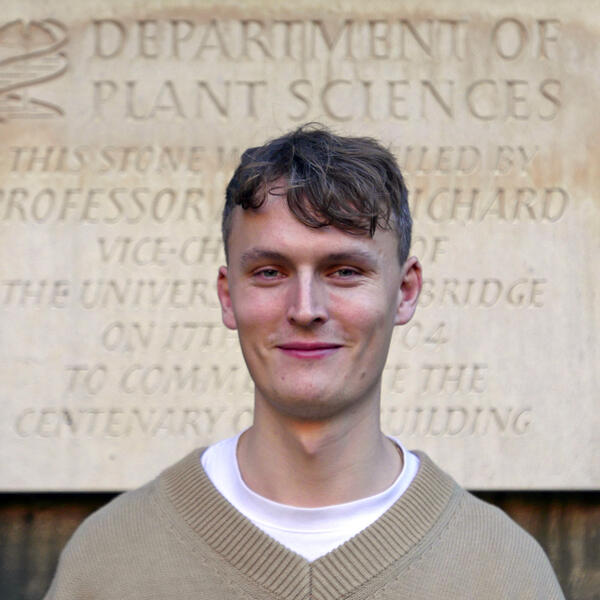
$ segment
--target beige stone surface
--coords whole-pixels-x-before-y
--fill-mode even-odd
[[[477,489],[556,489],[599,488],[598,426],[600,204],[599,195],[600,12],[595,2],[404,1],[285,2],[90,2],[4,0],[0,27],[0,486],[4,490],[119,490],[140,484],[192,448],[234,433],[251,423],[252,388],[234,336],[221,326],[214,282],[223,257],[218,230],[223,191],[241,150],[310,120],[324,122],[339,132],[375,136],[393,148],[409,182],[415,226],[413,252],[422,259],[426,276],[421,305],[413,322],[396,332],[384,378],[383,426],[411,447],[424,449],[464,484]]]

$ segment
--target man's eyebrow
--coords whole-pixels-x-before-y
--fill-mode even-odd
[[[276,251],[271,250],[259,247],[255,247],[248,250],[243,253],[240,260],[242,267],[247,267],[250,263],[261,260],[266,260],[279,262],[282,261],[286,261],[287,259],[284,255]]]
[[[326,260],[333,262],[352,262],[357,260],[369,263],[375,265],[377,262],[377,255],[374,253],[367,250],[359,249],[355,249],[351,250],[332,253],[326,255]]]
[[[353,249],[349,250],[329,253],[323,256],[322,262],[335,263],[341,263],[359,261],[366,263],[373,266],[377,264],[377,255],[367,250],[361,249]],[[265,248],[259,247],[254,247],[244,252],[241,257],[240,261],[243,268],[254,262],[264,260],[278,262],[289,262],[290,258],[279,252]]]

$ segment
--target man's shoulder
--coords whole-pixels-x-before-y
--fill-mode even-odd
[[[81,577],[91,582],[95,580],[101,571],[109,572],[122,564],[126,564],[132,554],[140,554],[140,550],[151,547],[156,544],[161,525],[164,520],[156,500],[158,480],[155,479],[138,488],[123,493],[115,497],[108,503],[87,517],[76,530],[61,553],[59,564],[59,571],[71,571],[79,573]]]
[[[482,500],[454,481],[448,474],[445,475],[454,482],[455,505],[454,512],[450,527],[465,536],[469,537],[473,543],[482,544],[493,550],[500,550],[508,544],[513,550],[519,547],[540,549],[539,545],[535,539],[502,510],[496,506]],[[422,463],[425,462],[437,470],[443,472],[425,453],[416,451]]]
[[[153,496],[156,492],[157,481],[155,479],[137,488],[120,494],[91,514],[79,525],[69,542],[69,546],[79,546],[87,543],[91,540],[96,547],[103,539],[109,542],[127,536],[129,530],[140,526],[140,523],[149,518],[154,506]]]
[[[479,498],[472,493],[461,488],[462,499],[461,506],[456,518],[462,522],[475,541],[480,541],[484,543],[494,551],[500,552],[504,549],[514,552],[519,549],[537,552],[542,550],[536,539],[501,509],[494,505]]]
[[[451,482],[455,498],[453,503],[448,503],[448,508],[452,504],[454,512],[454,526],[458,524],[467,526],[466,530],[472,535],[484,534],[486,540],[494,539],[501,536],[516,537],[526,543],[535,542],[534,538],[498,507],[479,498],[459,484],[424,452],[417,450],[411,451],[418,456],[420,461],[420,467],[435,473],[440,481],[444,480]]]
[[[200,459],[202,449],[197,449],[166,468],[152,480],[137,488],[121,493],[105,505],[87,517],[80,525],[69,542],[70,546],[88,543],[89,539],[96,547],[101,542],[114,543],[120,540],[125,540],[130,543],[134,543],[142,534],[146,535],[151,532],[161,518],[161,514],[168,512],[168,499],[163,489],[165,480],[170,474],[179,469],[185,464]]]
[[[520,597],[537,598],[540,592],[546,593],[548,598],[563,598],[554,573],[544,550],[535,539],[501,509],[482,500],[455,483],[452,513],[431,548],[431,554],[436,556],[436,568],[441,570],[440,563],[447,563],[448,571],[453,573],[457,580],[463,579],[472,585],[476,584],[489,591],[489,597],[501,597],[503,593],[521,593]]]
[[[181,469],[181,465],[200,459],[197,450],[167,468],[151,481],[135,489],[122,493],[86,518],[79,526],[61,553],[57,572],[47,598],[70,598],[85,591],[93,598],[96,590],[109,588],[114,582],[127,580],[128,574],[135,573],[140,577],[149,577],[157,557],[173,553],[172,529],[175,512],[170,505],[168,496],[164,491],[166,478],[175,470]],[[80,589],[79,582],[85,582],[85,587]],[[77,593],[69,594],[72,587]]]

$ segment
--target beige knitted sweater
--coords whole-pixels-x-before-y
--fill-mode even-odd
[[[501,511],[473,497],[419,452],[420,470],[406,492],[380,519],[334,551],[311,563],[288,550],[253,525],[220,495],[201,468],[200,451],[194,451],[147,485],[118,497],[83,522],[63,552],[46,600],[230,600],[239,599],[274,600],[336,600],[471,599],[484,600],[531,599],[548,600],[564,598],[548,560],[536,542]]]

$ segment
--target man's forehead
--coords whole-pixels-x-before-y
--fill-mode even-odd
[[[397,259],[398,237],[390,230],[376,230],[375,235],[371,237],[368,232],[347,231],[332,225],[313,227],[304,223],[290,210],[285,195],[270,195],[259,208],[244,208],[236,206],[232,215],[232,224],[229,244],[230,250],[236,254],[238,261],[242,259],[245,263],[258,258],[268,258],[269,253],[274,259],[276,253],[281,258],[297,258],[310,255],[314,257],[318,254],[340,259],[347,258],[366,260]]]

